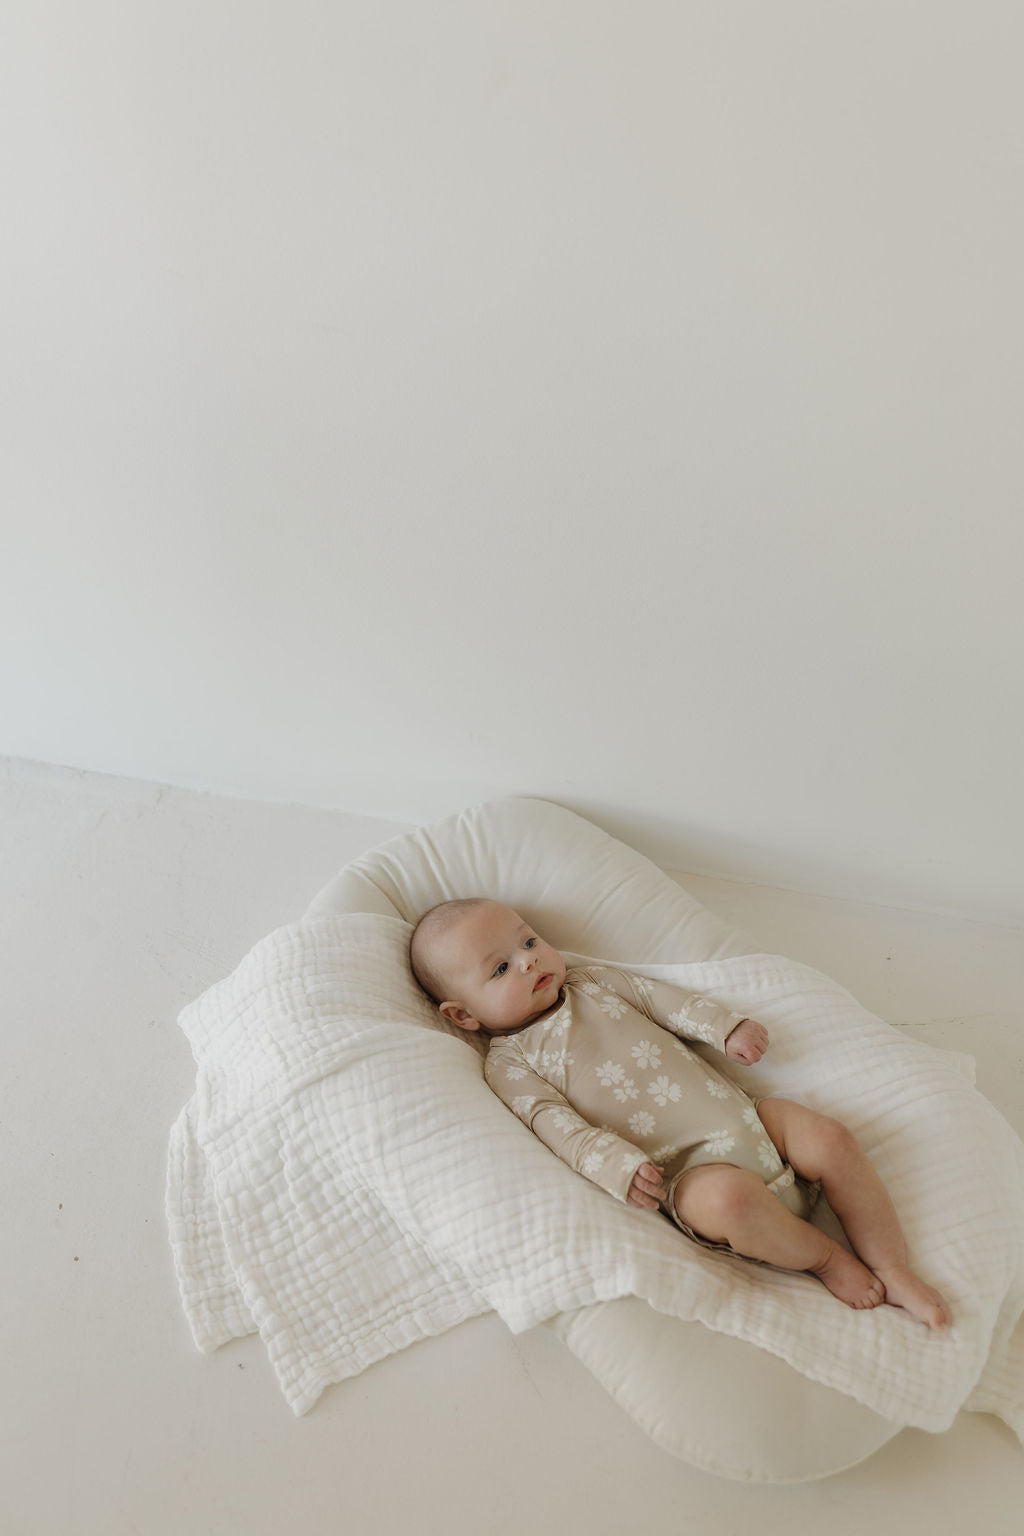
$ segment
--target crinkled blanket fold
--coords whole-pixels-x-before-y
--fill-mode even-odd
[[[659,1213],[622,1204],[560,1161],[490,1092],[478,1046],[445,1030],[411,978],[407,956],[409,925],[390,917],[353,913],[288,925],[259,942],[229,977],[206,991],[179,1017],[197,1065],[196,1090],[171,1130],[166,1211],[183,1305],[198,1347],[206,1352],[237,1336],[259,1331],[290,1407],[304,1414],[324,1390],[393,1352],[493,1308],[515,1333],[565,1311],[632,1293],[658,1310],[752,1342],[896,1422],[941,1432],[962,1408],[997,1413],[1024,1439],[1024,1143],[963,1074],[964,1061],[905,1038],[821,972],[779,956],[763,954],[669,966],[603,957],[701,993],[767,1024],[772,1047],[757,1068],[715,1062],[750,1093],[781,1093],[842,1119],[858,1136],[897,1204],[913,1265],[951,1301],[955,1326],[938,1335],[895,1307],[852,1311],[811,1277],[754,1265],[692,1245]]]

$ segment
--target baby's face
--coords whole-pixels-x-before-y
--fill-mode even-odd
[[[494,901],[471,910],[444,938],[444,970],[452,996],[439,1009],[447,1019],[469,1030],[483,1029],[490,1034],[505,1034],[524,1027],[555,1007],[567,969],[560,954],[542,939],[515,911]]]

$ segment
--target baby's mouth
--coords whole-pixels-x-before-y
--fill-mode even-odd
[[[533,991],[535,992],[540,989],[551,981],[552,977],[552,973],[544,973],[537,981],[534,986]]]

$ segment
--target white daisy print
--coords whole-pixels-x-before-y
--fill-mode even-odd
[[[637,1111],[630,1117],[628,1124],[631,1131],[636,1135],[650,1135],[656,1127],[655,1117],[646,1111]]]
[[[631,1052],[636,1061],[637,1066],[642,1069],[652,1069],[657,1070],[661,1065],[661,1046],[654,1042],[643,1040],[631,1048]]]
[[[566,1066],[574,1063],[575,1058],[562,1048],[554,1047],[542,1052],[539,1059],[542,1075],[549,1073],[561,1073],[564,1077],[564,1070]]]
[[[613,993],[607,993],[600,998],[600,1008],[614,1020],[624,1015],[627,1010],[627,1005],[619,996]]]
[[[763,1168],[770,1169],[782,1166],[782,1161],[777,1150],[770,1141],[762,1140],[758,1147],[758,1156]]]
[[[537,1102],[536,1096],[528,1095],[519,1095],[512,1099],[512,1108],[517,1115],[523,1116],[527,1115]]]
[[[582,1170],[584,1173],[592,1176],[597,1174],[603,1166],[605,1159],[603,1155],[592,1151],[583,1159]]]
[[[721,1155],[731,1150],[735,1143],[735,1138],[724,1129],[710,1133],[705,1139],[704,1144],[710,1152],[716,1155]]]
[[[651,1155],[654,1161],[659,1164],[667,1161],[681,1150],[678,1145],[666,1145],[656,1149]]]
[[[628,1099],[635,1099],[638,1095],[639,1090],[636,1087],[633,1079],[626,1079],[612,1090],[619,1102],[624,1102]]]
[[[559,1107],[552,1112],[551,1122],[558,1129],[564,1131],[570,1131],[576,1128],[579,1124],[580,1117],[573,1112],[563,1107]]]
[[[605,1134],[600,1135],[596,1140],[594,1144],[596,1149],[606,1149],[613,1144],[618,1139],[616,1134],[605,1127]]]
[[[751,1132],[758,1136],[764,1136],[765,1130],[761,1122],[753,1105],[745,1105],[742,1111],[742,1118]]]
[[[579,985],[579,990],[585,994],[590,995],[594,995],[602,990],[599,984],[589,980]]]
[[[710,1022],[705,1023],[692,1019],[684,1010],[680,1009],[669,1015],[669,1023],[681,1030],[685,1027],[685,1032],[697,1039],[706,1043],[714,1043],[715,1037],[715,1032]]]
[[[525,1066],[509,1064],[504,1067],[505,1076],[511,1080],[518,1080],[527,1075],[527,1069]]]
[[[709,1094],[713,1097],[719,1099],[729,1098],[729,1091],[724,1084],[712,1079],[706,1079],[705,1086]]]
[[[621,1064],[613,1063],[611,1060],[607,1060],[595,1069],[602,1086],[609,1087],[616,1083],[621,1082],[624,1077],[624,1069]]]
[[[648,996],[652,989],[652,982],[647,978],[630,974],[629,979],[632,984],[641,995]]]
[[[634,1170],[640,1166],[636,1159],[635,1154],[631,1152],[623,1154],[621,1162],[621,1169],[623,1173]]]
[[[681,1087],[677,1082],[671,1081],[667,1075],[663,1075],[648,1084],[648,1091],[659,1105],[664,1106],[669,1102],[678,1102],[681,1097]]]

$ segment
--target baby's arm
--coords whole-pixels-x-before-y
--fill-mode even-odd
[[[758,1059],[767,1045],[767,1032],[760,1024],[697,994],[664,981],[643,977],[614,966],[590,966],[583,971],[597,989],[614,993],[656,1022],[680,1037],[712,1045],[730,1057],[749,1063]]]
[[[491,1046],[484,1065],[485,1079],[497,1096],[555,1153],[577,1171],[626,1204],[647,1204],[633,1197],[636,1172],[650,1161],[648,1154],[615,1133],[595,1127],[574,1109],[561,1092],[528,1064],[517,1042],[510,1039]]]

